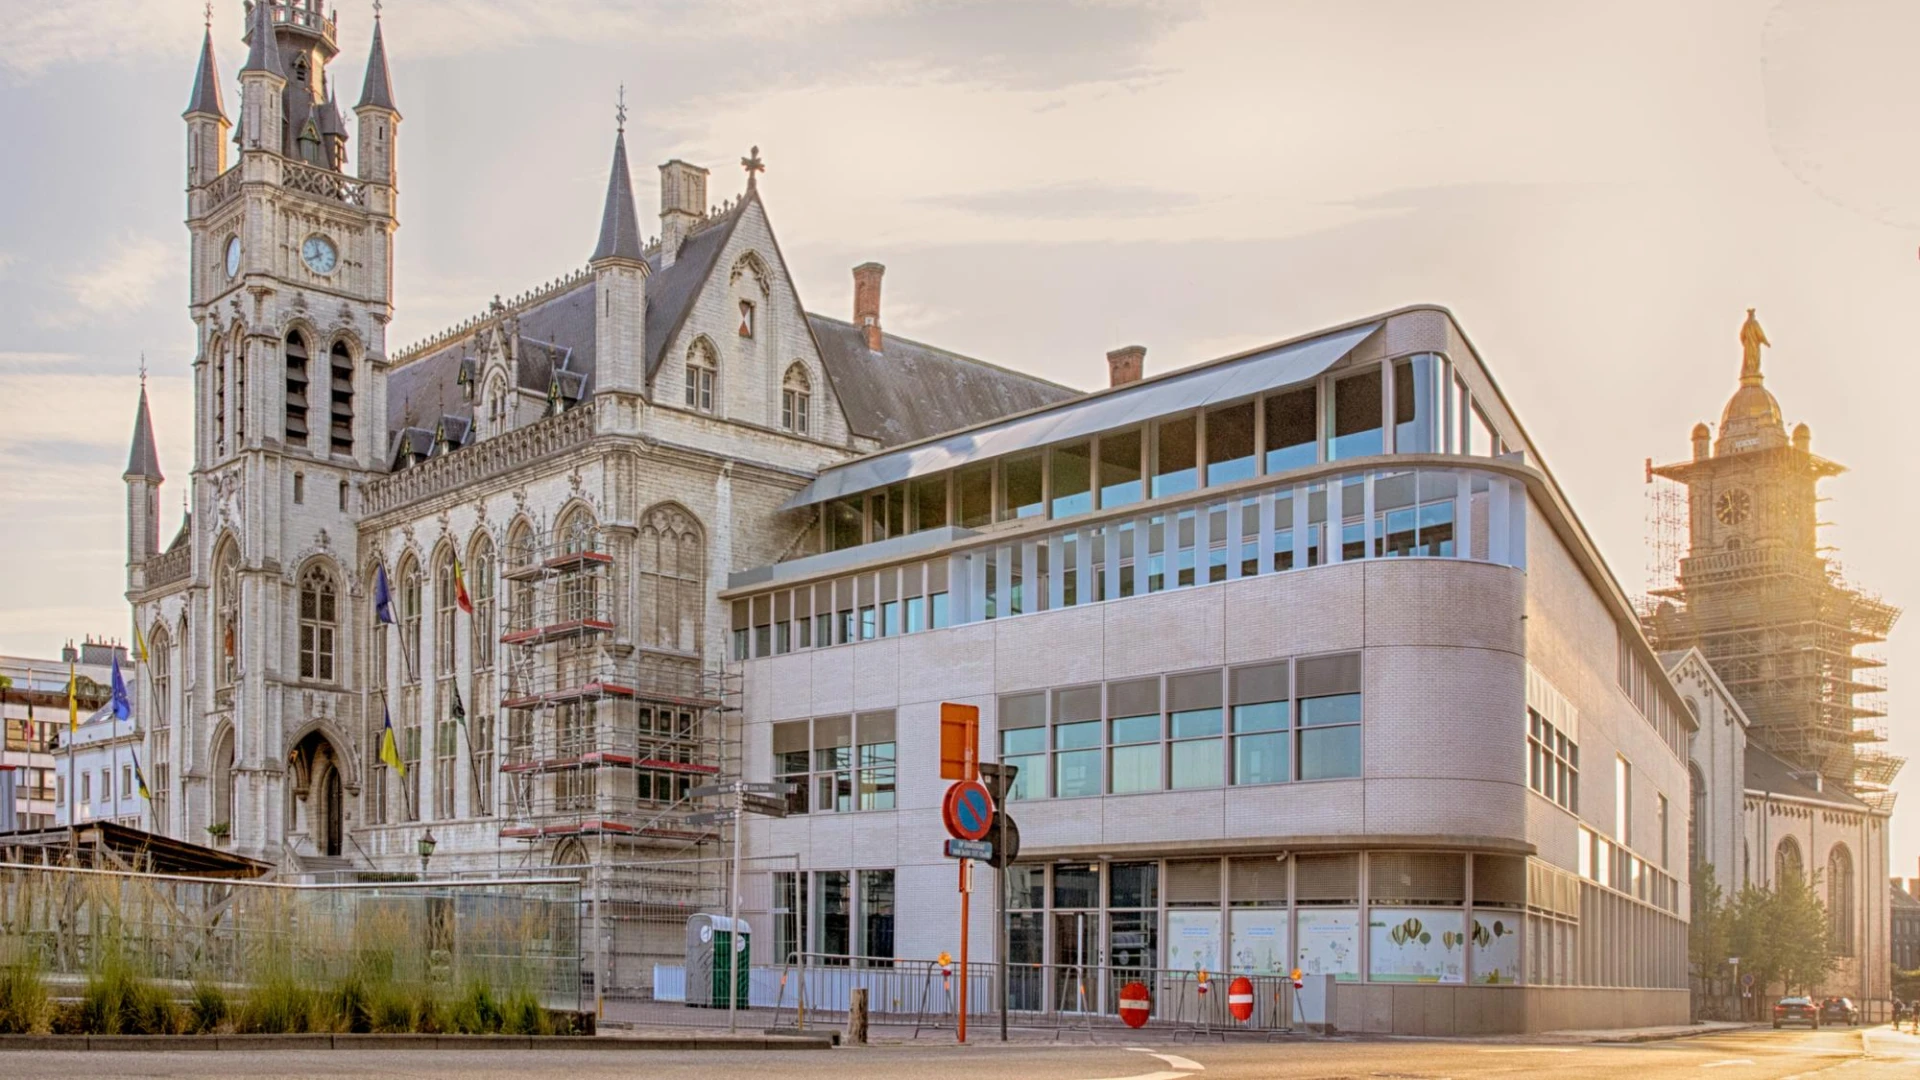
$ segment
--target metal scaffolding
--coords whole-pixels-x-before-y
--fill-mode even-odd
[[[687,792],[719,773],[727,761],[724,675],[704,667],[697,657],[643,650],[622,640],[619,615],[625,584],[602,529],[583,526],[548,546],[517,549],[503,572],[510,598],[501,640],[507,651],[499,704],[506,723],[501,835],[555,858],[596,864],[635,856],[636,848],[683,852],[719,839],[716,830],[686,820],[698,808]],[[562,854],[561,843],[579,845]]]
[[[1811,523],[1802,542],[1704,549],[1694,544],[1683,557],[1674,538],[1688,533],[1686,500],[1674,496],[1704,462],[1648,468],[1649,497],[1650,595],[1643,609],[1643,627],[1657,649],[1699,648],[1751,720],[1751,736],[1766,750],[1868,799],[1890,804],[1889,786],[1905,760],[1874,745],[1886,741],[1884,659],[1856,651],[1885,641],[1899,610],[1845,580],[1838,565],[1813,544]],[[1814,483],[1840,469],[1797,448],[1772,450],[1762,467],[1780,472],[1779,490],[1803,488],[1810,499]]]

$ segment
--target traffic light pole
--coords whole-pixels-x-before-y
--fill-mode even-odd
[[[996,872],[995,949],[999,972],[999,1018],[1000,1038],[1003,1043],[1008,1041],[1009,979],[1008,947],[1010,936],[1007,925],[1008,891],[1012,866],[1002,857],[1001,868]],[[996,833],[996,851],[1005,852],[1007,816],[1005,810],[1007,787],[1003,779],[1001,786],[1001,805],[997,806]]]

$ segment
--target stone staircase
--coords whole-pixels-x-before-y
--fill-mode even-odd
[[[301,876],[317,882],[335,882],[350,881],[361,868],[352,859],[341,856],[328,856],[290,851],[292,868]]]

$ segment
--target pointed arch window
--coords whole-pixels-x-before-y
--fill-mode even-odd
[[[563,575],[560,584],[561,619],[565,621],[607,618],[599,603],[599,577],[594,573],[583,571]],[[597,526],[592,516],[585,509],[577,508],[563,517],[558,530],[561,550],[568,555],[600,551],[600,541]]]
[[[441,553],[436,562],[434,574],[435,586],[435,671],[442,676],[452,675],[456,667],[455,631],[456,590],[454,586],[453,557],[450,550]]]
[[[1849,849],[1843,844],[1835,844],[1829,855],[1826,875],[1828,891],[1827,910],[1832,950],[1840,956],[1854,956],[1855,897],[1854,868]]]
[[[490,670],[494,665],[494,651],[497,635],[495,593],[496,560],[493,542],[483,533],[475,542],[466,568],[466,583],[473,606],[471,621],[471,661],[475,671]]]
[[[717,357],[713,346],[704,337],[695,341],[689,351],[686,363],[686,406],[690,409],[707,413],[714,412],[715,392],[717,377]]]
[[[1775,861],[1775,887],[1791,881],[1804,881],[1804,862],[1799,845],[1793,837],[1782,839],[1776,850]]]
[[[810,434],[811,416],[810,401],[811,397],[810,384],[805,368],[796,362],[788,370],[783,383],[781,417],[782,428],[796,434],[805,435]]]
[[[335,682],[337,626],[337,591],[333,577],[317,564],[306,571],[300,581],[299,606],[299,672],[302,679],[324,682]]]
[[[376,690],[383,689],[388,683],[387,665],[389,624],[380,620],[376,607],[370,600],[366,606],[368,653],[366,669],[369,687]],[[363,584],[367,591],[365,595],[371,597],[378,570],[377,564],[368,568],[363,579]]]
[[[700,653],[705,602],[705,556],[703,532],[698,522],[680,508],[668,506],[651,511],[644,517],[639,538],[641,626],[644,646],[686,653]]]
[[[740,321],[738,331],[740,337],[751,338],[755,336],[755,321],[756,309],[752,301],[742,299],[739,303],[740,315]]]
[[[149,662],[151,701],[149,708],[150,730],[148,737],[151,770],[149,803],[154,831],[163,834],[171,833],[169,806],[171,751],[171,712],[172,656],[171,639],[165,626],[156,626],[149,636]]]
[[[288,333],[285,345],[286,371],[286,400],[284,426],[285,441],[290,446],[302,446],[307,442],[308,428],[309,357],[305,337],[297,330]]]
[[[352,455],[354,446],[353,426],[354,412],[354,362],[345,342],[335,342],[330,353],[330,449],[335,454]]]
[[[216,560],[214,597],[217,633],[216,647],[218,659],[216,665],[217,685],[222,688],[232,688],[237,677],[239,656],[241,650],[239,566],[237,552],[229,543]]]
[[[234,730],[230,727],[221,733],[212,755],[212,789],[211,824],[218,843],[233,843],[232,830],[236,823],[235,806],[235,759]]]
[[[420,656],[420,640],[423,610],[423,587],[422,574],[418,563],[409,557],[401,568],[399,576],[399,600],[400,645],[403,655],[403,678],[407,684],[416,684],[419,676]]]
[[[485,399],[486,414],[488,418],[487,433],[496,437],[508,431],[508,397],[504,379],[496,377],[489,381]]]
[[[508,626],[510,630],[522,630],[532,627],[534,585],[522,576],[513,580],[509,588]],[[523,520],[514,526],[508,536],[508,559],[510,567],[519,568],[530,566],[535,556],[532,530]]]
[[[246,441],[247,365],[245,338],[236,330],[234,346],[234,432],[235,450],[243,447]]]
[[[220,337],[212,346],[214,362],[212,372],[213,423],[216,454],[226,451],[227,411],[228,348],[226,338]]]

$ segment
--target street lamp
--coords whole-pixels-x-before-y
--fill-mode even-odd
[[[422,879],[426,878],[428,863],[438,843],[429,828],[418,840],[418,853],[420,858]]]

